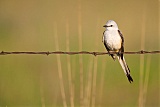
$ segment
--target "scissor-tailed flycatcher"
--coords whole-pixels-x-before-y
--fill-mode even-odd
[[[122,34],[118,28],[118,26],[115,21],[111,20],[109,20],[103,27],[107,28],[106,29],[103,34],[103,38],[102,42],[103,42],[109,54],[114,60],[116,59],[115,56],[115,54],[111,54],[110,51],[115,52],[117,52],[117,57],[121,66],[123,67],[121,68],[125,71],[124,72],[126,75],[130,83],[134,81],[133,80],[131,76],[130,75],[130,70],[127,64],[126,63],[124,56],[122,52],[124,52],[124,39]]]

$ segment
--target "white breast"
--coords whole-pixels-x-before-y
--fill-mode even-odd
[[[106,44],[108,47],[109,48],[111,49],[109,50],[119,50],[121,48],[121,44],[122,40],[117,30],[114,30],[110,31],[106,30],[104,34],[104,40]]]

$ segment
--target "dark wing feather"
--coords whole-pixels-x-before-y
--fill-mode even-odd
[[[110,50],[104,40],[104,45],[108,52],[109,50],[110,52]]]
[[[105,32],[105,30],[103,33],[103,37]]]
[[[124,52],[124,39],[122,34],[119,29],[118,32],[122,40],[121,47],[119,51],[121,57],[123,60],[123,54],[120,53],[123,52]]]
[[[115,59],[114,54],[112,54],[111,55],[110,50],[104,40],[105,49],[106,48],[107,49],[109,56],[110,54],[113,59],[114,61]]]
[[[106,41],[103,41],[106,49],[108,50],[106,51],[110,51],[110,50],[105,42]],[[103,35],[104,37],[105,32],[104,30]]]

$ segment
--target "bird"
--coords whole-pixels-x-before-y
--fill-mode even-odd
[[[105,47],[108,52],[108,54],[112,57],[115,62],[116,58],[117,55],[117,58],[124,72],[127,77],[129,82],[132,83],[133,81],[133,80],[130,74],[130,70],[126,62],[123,54],[124,50],[124,38],[121,32],[118,27],[117,23],[113,20],[108,20],[106,24],[103,26],[105,29],[104,33],[103,31],[102,41]],[[116,54],[113,54],[113,52],[116,52]]]

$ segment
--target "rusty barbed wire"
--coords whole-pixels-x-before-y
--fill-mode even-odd
[[[36,54],[43,55],[58,54],[65,54],[69,55],[84,54],[88,54],[96,56],[99,55],[104,55],[109,53],[107,52],[90,52],[86,51],[72,52],[58,51],[48,52],[50,51],[44,52],[28,52],[30,51],[26,52],[8,52],[2,51],[1,50],[0,55],[4,55],[19,54],[28,54],[35,55]],[[148,51],[140,50],[142,51],[138,51],[132,52],[134,51],[130,52],[123,52],[123,54],[159,54],[160,53],[159,49],[158,51]],[[116,52],[109,52],[112,54],[116,54]]]

